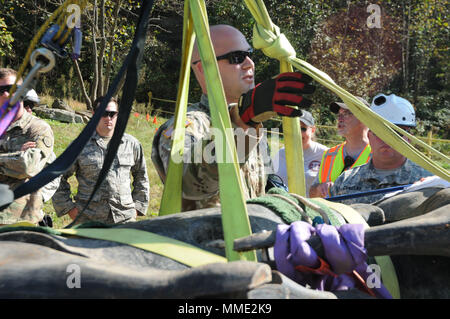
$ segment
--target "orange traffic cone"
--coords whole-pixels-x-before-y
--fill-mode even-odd
[[[157,124],[157,118],[155,114],[153,121],[153,124]]]
[[[150,116],[147,112],[146,117],[147,122],[149,122]]]

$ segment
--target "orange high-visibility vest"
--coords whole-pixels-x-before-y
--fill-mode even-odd
[[[334,182],[337,178],[342,172],[345,166],[344,161],[343,149],[346,142],[345,142],[331,148],[323,154],[321,164],[319,170],[319,179],[320,183],[330,182],[328,181]],[[368,143],[356,160],[350,168],[356,167],[365,164],[370,160],[371,156],[371,148]]]

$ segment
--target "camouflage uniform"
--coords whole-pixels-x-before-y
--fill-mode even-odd
[[[139,141],[131,135],[124,134],[111,167],[89,205],[79,217],[76,223],[80,223],[93,220],[108,223],[118,223],[135,221],[136,210],[145,215],[147,210],[149,198],[149,183],[143,149]],[[58,216],[62,216],[75,207],[81,212],[85,206],[93,190],[106,155],[109,139],[101,137],[95,132],[70,169],[62,176],[59,187],[52,199],[53,205]],[[66,180],[75,173],[78,183],[78,193],[74,196],[75,203],[71,198],[70,184]],[[130,172],[133,177],[133,192],[131,188],[131,183]]]
[[[58,176],[58,177],[54,179],[40,189],[40,192],[42,196],[43,203],[45,203],[49,201],[52,197],[58,188],[60,183],[61,176]],[[53,151],[51,155],[49,158],[47,163],[48,165],[52,163],[56,158],[56,156]],[[41,208],[40,213],[40,219],[44,218],[45,214]]]
[[[378,189],[410,184],[421,179],[423,177],[432,176],[432,174],[413,162],[407,159],[403,165],[392,173],[386,176],[381,176],[374,167],[371,159],[367,164],[345,171],[335,180],[334,184],[330,189],[330,196],[333,196],[356,193]],[[376,202],[385,196],[385,194],[375,194],[369,196],[354,198],[341,201],[343,203],[348,205],[356,203],[366,203],[368,204]]]
[[[202,95],[200,102],[188,108],[186,117],[183,178],[182,186],[183,192],[183,211],[220,206],[218,175],[218,168],[215,162],[206,162],[201,156],[206,153],[212,154],[215,159],[211,127],[211,120],[208,99],[206,95]],[[238,154],[240,165],[241,178],[245,198],[248,199],[264,195],[267,175],[272,172],[272,166],[269,154],[267,139],[263,136],[258,138],[247,136],[251,143],[246,154]],[[169,162],[174,125],[174,117],[162,125],[155,136],[152,149],[152,159],[160,176],[164,182]]]
[[[13,190],[22,184],[42,170],[53,152],[54,138],[51,127],[44,121],[25,111],[21,118],[11,124],[0,141],[0,182],[8,185]],[[40,221],[41,217],[40,211],[42,206],[42,196],[40,190],[17,199],[7,208],[0,212],[0,224],[9,224],[24,220],[36,223]],[[20,150],[23,144],[32,140],[37,144],[35,148],[30,148],[25,151]]]
[[[61,176],[59,176],[44,186],[40,189],[44,203],[50,200],[58,188],[60,183]],[[47,164],[51,164],[56,158],[56,156],[52,151],[52,153],[47,163]]]

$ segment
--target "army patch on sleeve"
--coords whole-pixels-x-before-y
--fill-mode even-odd
[[[47,147],[51,147],[52,145],[52,139],[49,137],[44,137],[43,140],[44,145]]]
[[[172,124],[170,127],[165,130],[164,130],[162,134],[167,138],[171,138],[174,130],[174,126]],[[185,128],[192,124],[193,123],[188,120],[186,120],[185,124]]]

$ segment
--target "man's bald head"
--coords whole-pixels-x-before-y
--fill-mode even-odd
[[[243,45],[249,47],[249,46],[245,37],[239,30],[229,25],[222,25],[216,25],[210,26],[210,36],[211,40],[216,56],[219,56],[229,52],[230,48],[234,46],[236,41],[242,42]],[[196,39],[193,49],[192,56],[192,62],[200,60],[200,56],[198,46],[198,39]]]
[[[221,59],[217,61],[218,66],[225,94],[226,99],[228,103],[236,103],[241,95],[254,87],[254,71],[255,65],[248,54],[243,61],[239,63],[232,63],[227,59]],[[213,47],[215,52],[215,56],[221,56],[236,51],[243,51],[248,52],[251,48],[243,34],[237,29],[228,25],[215,25],[210,27],[210,35]],[[203,94],[207,94],[207,87],[205,75],[202,63],[201,64],[198,43],[197,40],[194,46],[192,56],[192,62],[200,61],[196,64],[192,63],[192,68],[198,82],[202,89]]]

